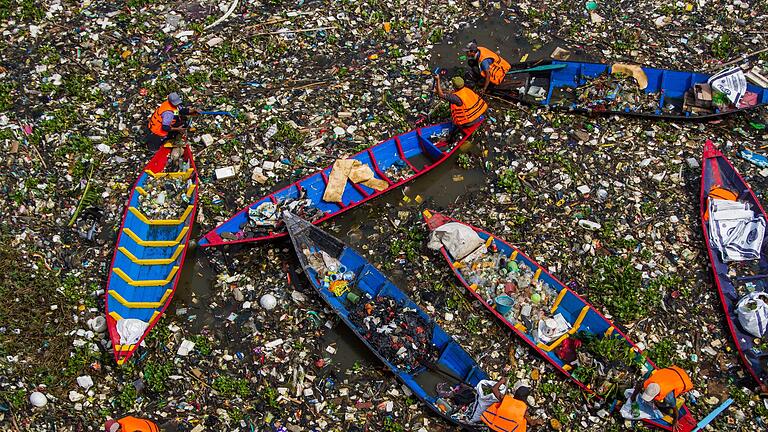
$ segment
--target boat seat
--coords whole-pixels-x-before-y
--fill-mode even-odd
[[[471,385],[474,383],[478,382],[484,378],[484,372],[477,365],[472,367],[467,375],[464,380],[467,383]]]
[[[441,354],[436,363],[454,372],[456,376],[461,377],[469,376],[472,367],[470,364],[465,362],[467,354],[463,351],[457,343],[453,342],[447,344],[447,345]],[[462,370],[456,370],[458,366]]]

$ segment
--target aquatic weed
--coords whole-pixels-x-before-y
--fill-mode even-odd
[[[588,283],[590,294],[593,298],[599,298],[605,306],[619,321],[626,322],[631,321],[647,314],[662,299],[659,290],[652,287],[643,286],[642,275],[634,266],[630,259],[620,256],[596,257],[592,270],[592,275]]]
[[[472,166],[472,161],[470,155],[463,153],[458,156],[456,160],[458,166],[463,169],[467,170],[471,168]]]
[[[115,398],[115,402],[123,411],[127,411],[131,410],[134,406],[136,402],[138,395],[136,389],[132,383],[127,383],[129,384],[124,385],[118,396]]]
[[[143,371],[144,379],[148,389],[153,392],[157,393],[165,391],[167,388],[168,378],[173,371],[173,362],[166,362],[161,364],[150,362],[148,362],[144,367]]]

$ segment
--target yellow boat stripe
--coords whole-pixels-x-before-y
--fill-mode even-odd
[[[173,255],[169,258],[163,259],[164,258],[150,259],[140,259],[133,255],[127,248],[123,247],[119,247],[118,250],[123,253],[126,257],[134,263],[140,265],[165,265],[170,264],[176,261],[181,253],[184,249],[184,245],[179,245]]]
[[[127,300],[114,290],[110,290],[109,294],[124,306],[130,309],[152,309],[162,307],[172,292],[172,289],[168,289],[160,300],[156,302],[131,302]]]
[[[537,347],[543,351],[548,352],[552,351],[554,349],[560,345],[564,340],[570,336],[569,332],[564,334],[562,335],[556,340],[549,345],[546,345],[542,343],[537,343]]]
[[[123,231],[126,234],[138,244],[141,246],[150,247],[166,247],[175,246],[179,244],[182,240],[186,234],[189,228],[188,226],[185,226],[180,232],[175,240],[143,240],[129,228],[124,228]]]
[[[485,243],[485,246],[488,247],[491,245],[494,239],[494,237],[493,236],[489,236]]]
[[[425,216],[426,219],[430,219],[432,217],[431,212],[428,211],[430,210],[425,210],[421,213]]]
[[[168,225],[166,226],[179,225],[184,223],[189,216],[193,208],[193,205],[188,205],[183,214],[177,219],[156,219],[158,220],[149,219],[138,209],[132,206],[128,207],[130,212],[144,223],[148,225]]]
[[[527,328],[522,324],[518,322],[513,326],[517,329],[525,333],[526,331],[527,333]]]
[[[563,288],[559,293],[551,309],[551,313],[554,314],[559,305],[567,292],[567,288]]]
[[[613,333],[615,329],[614,326],[612,326],[608,328],[605,333],[605,336],[609,336]]]
[[[584,306],[581,311],[578,317],[570,330],[566,333],[562,335],[556,340],[550,344],[546,345],[542,343],[538,343],[537,347],[544,351],[549,352],[556,348],[566,339],[578,331],[585,317],[589,310],[589,306]]]
[[[573,334],[577,332],[581,325],[586,315],[589,310],[589,306],[584,306],[581,311],[575,322],[572,326],[572,329],[567,333],[572,334]]]
[[[171,282],[178,271],[179,266],[174,266],[169,273],[167,277],[163,280],[140,280],[136,281],[134,280],[122,270],[119,268],[113,268],[114,273],[121,277],[125,282],[132,286],[145,287],[150,287],[163,286]]]
[[[146,196],[147,194],[147,192],[140,186],[136,186],[135,190],[140,194],[143,196]]]
[[[191,197],[197,185],[195,184],[197,183],[191,183],[186,192],[187,197]]]
[[[535,281],[539,278],[542,272],[542,269],[540,268],[539,267],[536,271],[532,280]]]
[[[125,364],[123,363],[127,360],[124,358],[119,358],[118,360],[117,358],[117,363],[119,366]]]
[[[515,260],[518,255],[518,251],[516,250],[515,249],[511,255],[510,254],[510,259],[513,260]]]
[[[119,321],[123,319],[117,312],[112,311],[109,315],[116,321]]]
[[[155,178],[162,178],[166,177],[175,178],[187,179],[195,170],[191,168],[186,171],[182,172],[162,172],[156,173],[148,169],[145,170],[145,172]]]

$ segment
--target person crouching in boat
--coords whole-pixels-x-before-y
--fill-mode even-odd
[[[483,84],[480,94],[483,95],[490,85],[496,86],[502,83],[511,68],[511,64],[490,49],[480,46],[479,47],[474,40],[467,45],[466,51],[468,64],[473,74],[480,77]]]
[[[149,420],[127,416],[117,420],[107,420],[105,427],[105,432],[159,432],[160,428],[153,422]]]
[[[488,104],[473,91],[464,85],[464,80],[460,77],[455,77],[451,80],[455,91],[449,94],[445,94],[442,89],[439,75],[434,75],[436,82],[435,90],[438,97],[448,102],[450,106],[452,121],[460,130],[482,121],[482,117],[488,108]]]
[[[638,396],[645,402],[653,402],[656,407],[663,413],[671,415],[672,419],[673,430],[678,430],[678,426],[679,408],[683,402],[681,396],[693,389],[692,381],[686,372],[682,369],[676,366],[671,367],[654,370],[648,378],[644,381],[637,383],[631,397],[633,404],[637,401]]]
[[[191,116],[199,114],[198,110],[194,108],[182,107],[182,98],[176,92],[169,94],[167,99],[152,114],[148,122],[148,133],[145,141],[149,151],[156,151],[166,142],[175,139],[178,135],[186,132],[187,122],[187,116]]]
[[[503,377],[490,389],[497,401],[486,408],[480,417],[483,423],[489,428],[494,431],[501,432],[525,432],[529,423],[533,426],[539,425],[540,421],[531,419],[527,413],[528,406],[526,400],[530,392],[530,388],[523,385],[517,387],[512,395],[501,391],[501,387],[507,382],[506,377]]]

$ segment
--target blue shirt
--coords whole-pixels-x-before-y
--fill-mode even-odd
[[[488,71],[493,63],[493,59],[492,58],[488,58],[479,63],[479,67],[481,71]],[[479,50],[475,57],[478,61],[480,57],[480,56]]]

